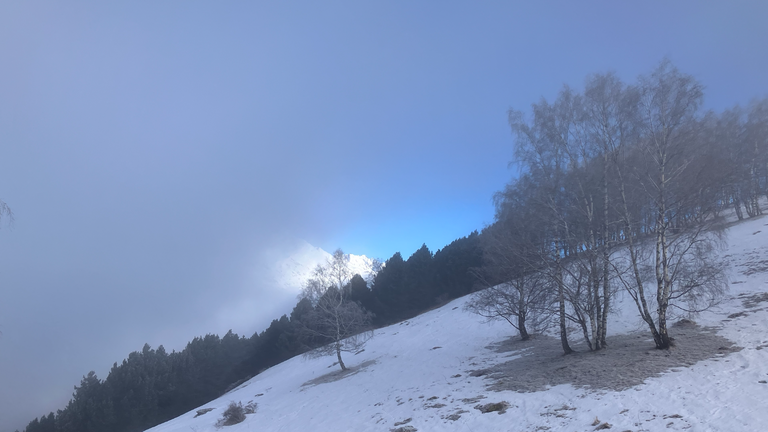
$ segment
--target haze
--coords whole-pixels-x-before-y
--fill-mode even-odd
[[[324,2],[277,3],[137,2],[118,4],[99,2],[7,2],[0,4],[0,198],[15,211],[15,223],[0,230],[0,432],[23,428],[31,419],[63,407],[83,375],[93,369],[103,379],[111,365],[146,344],[179,350],[195,336],[232,330],[247,337],[290,309],[296,294],[276,287],[269,268],[301,240],[331,252],[338,246],[351,253],[386,259],[398,250],[406,257],[425,242],[433,251],[493,221],[492,195],[511,178],[512,139],[506,117],[507,108],[525,109],[542,96],[551,98],[562,83],[578,86],[587,74],[612,70],[627,81],[649,71],[665,56],[706,85],[707,107],[718,110],[768,94],[767,6],[764,2],[589,3],[561,1],[496,3]]]

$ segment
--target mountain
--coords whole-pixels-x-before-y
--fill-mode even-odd
[[[296,357],[267,370],[218,399],[199,408],[211,410],[200,416],[197,409],[156,427],[150,432],[216,432],[216,423],[232,401],[256,407],[242,422],[224,429],[233,432],[254,430],[279,431],[545,431],[643,430],[744,431],[764,430],[768,417],[765,407],[768,381],[768,216],[733,225],[727,232],[730,289],[721,305],[695,317],[696,324],[682,319],[669,329],[677,345],[669,350],[657,350],[627,296],[619,296],[609,326],[609,349],[589,353],[578,340],[576,328],[571,334],[577,353],[563,357],[555,339],[542,334],[527,342],[517,340],[513,327],[498,321],[487,322],[465,310],[466,296],[415,318],[377,330],[362,352],[346,355],[347,373],[339,371],[332,357],[314,358]]]
[[[332,254],[320,248],[313,246],[305,241],[300,241],[290,254],[276,262],[272,270],[275,279],[279,287],[290,292],[299,293],[317,265],[324,265]],[[346,254],[349,258],[349,266],[354,274],[359,274],[368,281],[375,273],[374,268],[376,264],[374,260],[363,255]]]

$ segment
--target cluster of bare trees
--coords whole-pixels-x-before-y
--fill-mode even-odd
[[[564,353],[570,353],[568,334],[569,321],[581,329],[590,350],[606,347],[607,319],[615,292],[622,287],[634,301],[658,348],[668,348],[671,342],[666,325],[671,311],[698,312],[714,304],[725,290],[724,267],[716,252],[723,244],[716,226],[724,209],[735,209],[738,217],[761,215],[760,198],[768,193],[768,98],[752,103],[746,111],[737,107],[721,114],[699,114],[704,92],[700,83],[665,60],[630,86],[611,73],[589,76],[581,94],[565,85],[553,103],[543,99],[532,107],[531,115],[510,109],[509,120],[516,142],[516,159],[522,174],[496,196],[496,222],[484,231],[484,267],[477,271],[480,280],[493,289],[479,293],[469,307],[482,315],[507,319],[527,338],[529,327],[539,328],[552,321],[558,323]]]

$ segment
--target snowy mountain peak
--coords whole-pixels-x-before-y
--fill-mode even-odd
[[[279,287],[288,291],[299,292],[303,287],[317,265],[325,265],[332,255],[328,252],[305,241],[300,241],[296,248],[287,257],[277,261],[273,269],[273,275]],[[359,274],[370,283],[372,278],[375,274],[376,261],[363,255],[346,254],[349,258],[349,267],[353,274]]]

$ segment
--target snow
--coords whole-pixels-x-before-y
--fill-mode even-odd
[[[203,432],[216,430],[215,424],[230,401],[259,404],[257,411],[240,424],[226,427],[226,431],[389,431],[402,421],[420,431],[594,431],[596,421],[609,423],[614,431],[688,430],[693,431],[764,431],[768,422],[768,323],[768,301],[749,303],[749,297],[768,291],[768,216],[733,225],[728,231],[729,246],[726,257],[731,261],[729,294],[719,306],[694,318],[698,324],[715,328],[717,333],[744,349],[737,352],[726,351],[688,367],[673,368],[660,376],[648,378],[643,384],[622,391],[600,390],[566,384],[531,393],[487,390],[488,377],[471,377],[468,372],[508,361],[523,353],[519,352],[500,353],[486,347],[514,336],[514,329],[502,322],[488,322],[464,310],[465,297],[417,317],[376,331],[363,352],[343,358],[352,371],[342,376],[332,357],[313,359],[297,357],[269,369],[224,396],[202,407],[215,409],[195,419],[195,410],[150,430],[154,432],[194,431]],[[622,300],[619,313],[608,324],[612,335],[640,328],[632,305]],[[475,405],[505,401],[511,405],[504,414],[479,412]],[[455,420],[446,418],[454,413],[460,416]]]
[[[277,262],[274,267],[273,273],[280,287],[291,292],[299,293],[316,266],[325,264],[326,260],[331,257],[331,254],[318,247],[315,247],[305,241],[301,241],[292,253],[287,257]]]
[[[279,287],[287,291],[299,293],[310,277],[317,265],[325,265],[327,260],[331,258],[331,253],[312,245],[305,241],[300,241],[290,255],[277,261],[273,266],[272,273]],[[353,274],[359,274],[366,280],[372,275],[373,260],[363,255],[346,254],[349,258],[348,265]]]

